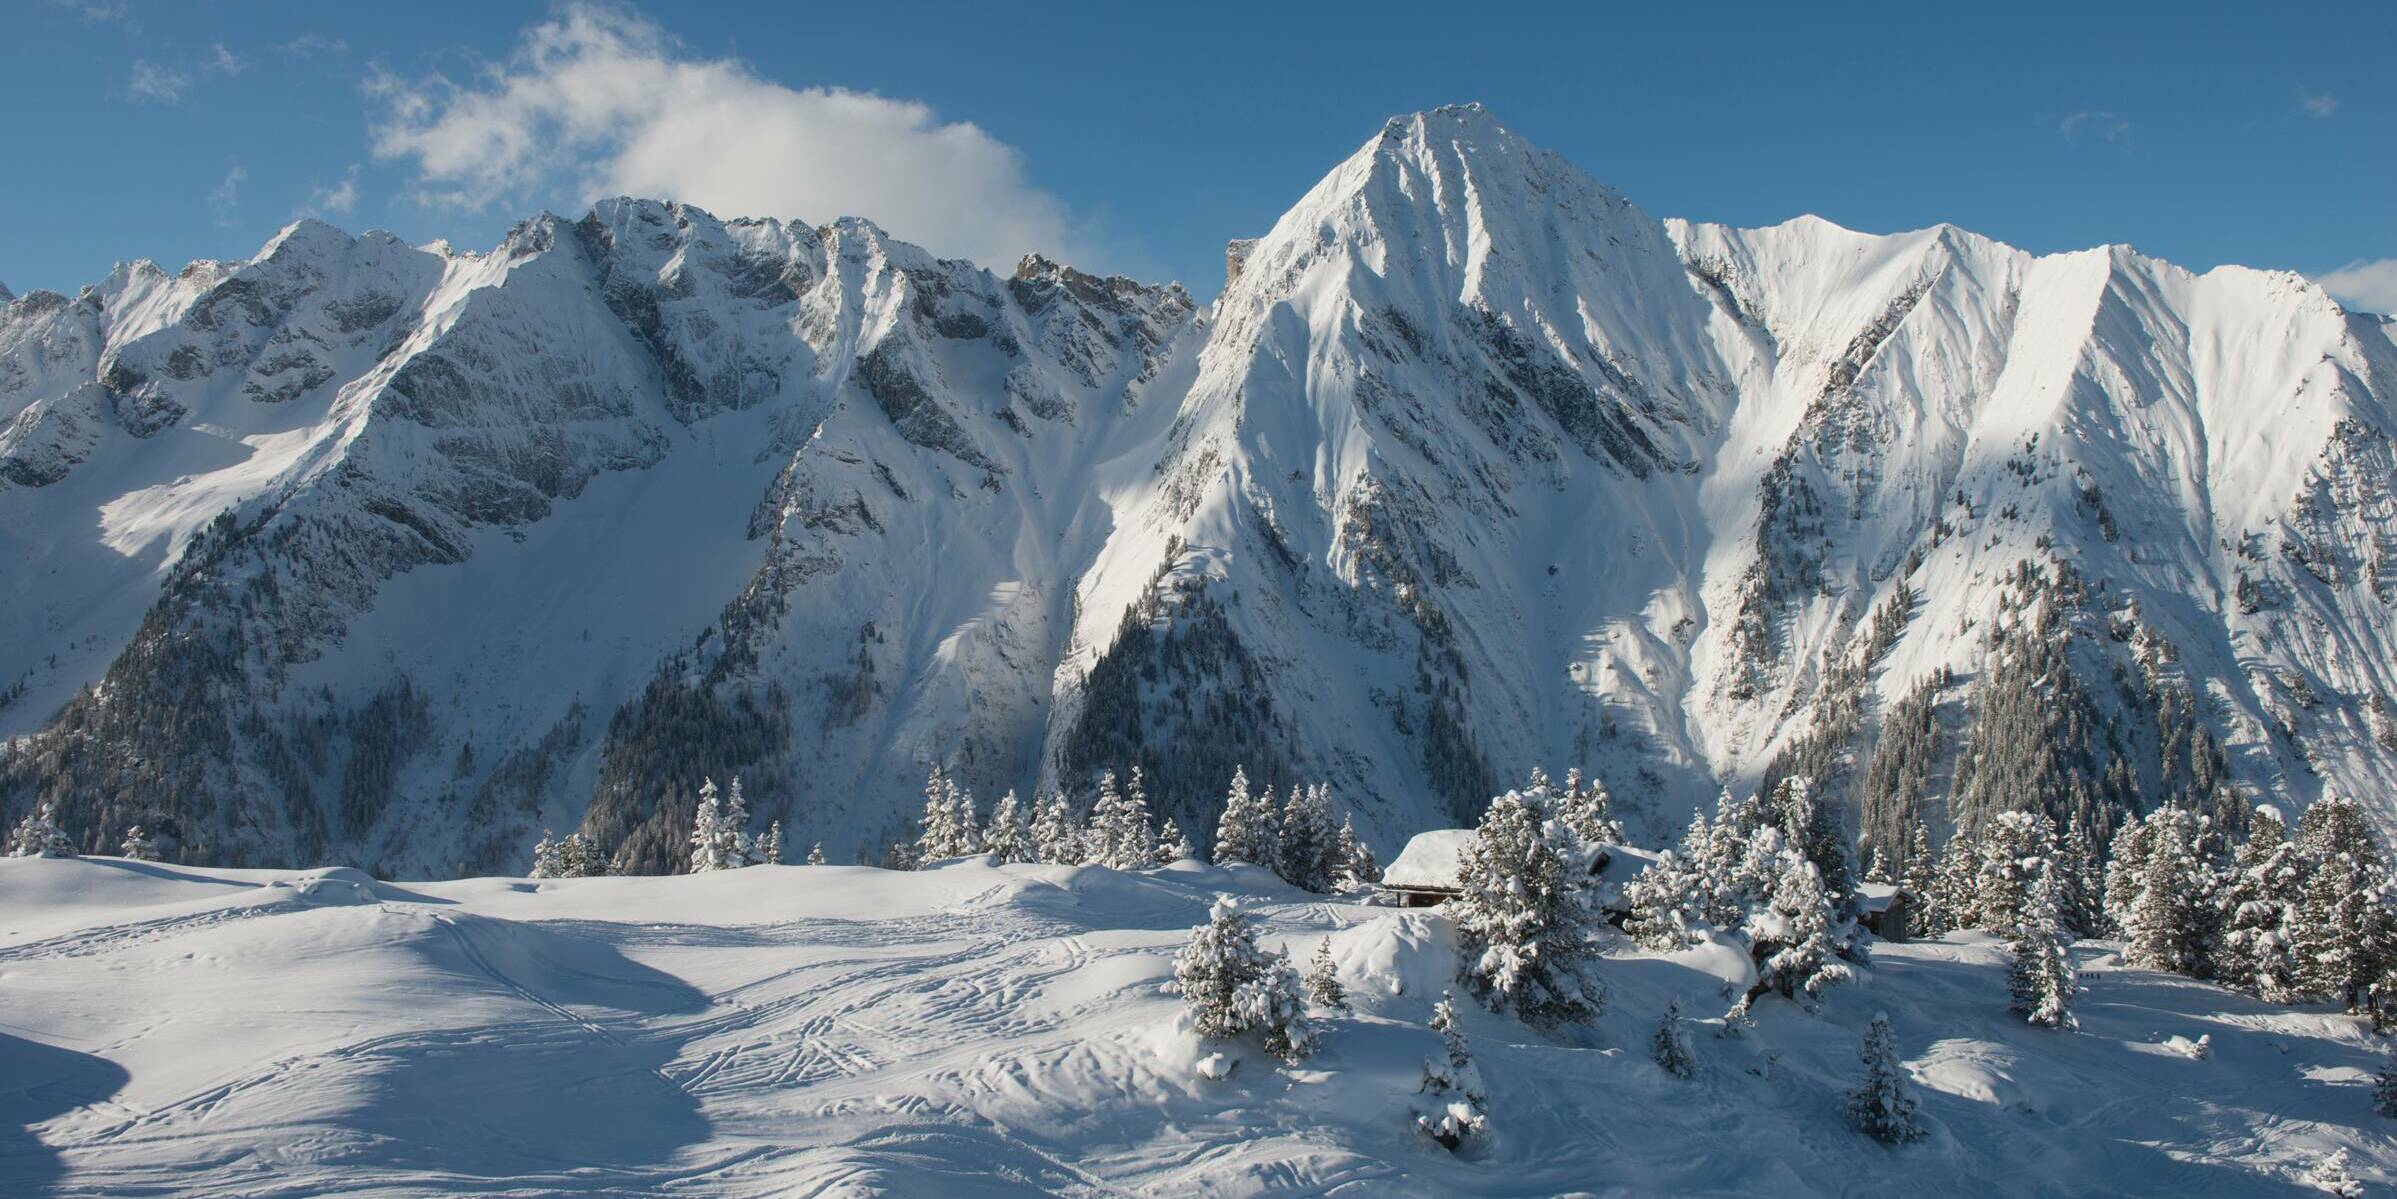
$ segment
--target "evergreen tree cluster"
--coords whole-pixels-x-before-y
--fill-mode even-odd
[[[11,833],[7,847],[8,857],[77,857],[73,843],[57,822],[53,804],[45,801],[28,811]]]
[[[1510,791],[1491,800],[1459,863],[1460,893],[1445,906],[1457,928],[1463,959],[1461,977],[1468,990],[1496,1011],[1510,1012],[1534,1024],[1582,1023],[1603,1011],[1607,989],[1591,968],[1599,920],[1590,885],[1590,869],[1598,846],[1584,839],[1571,806],[1536,777],[1530,792]]]
[[[763,864],[769,860],[747,829],[749,818],[740,780],[736,775],[730,781],[729,790],[720,795],[711,777],[703,780],[695,807],[692,830],[689,837],[689,860],[691,873],[708,872]],[[780,832],[778,820],[771,831],[774,852],[779,853]]]
[[[597,876],[608,874],[608,862],[586,834],[578,831],[559,839],[545,829],[543,836],[533,849],[533,863],[528,877],[541,879]]]
[[[2258,808],[2238,844],[2213,816],[2174,805],[2160,808],[2118,833],[2105,877],[2105,915],[2122,934],[2128,959],[2142,966],[2218,981],[2275,1002],[2331,1001],[2384,1020],[2397,1012],[2397,878],[2359,805],[2345,797],[2326,796],[2308,808],[2290,836],[2276,811]]]
[[[1318,1031],[1307,1015],[1301,980],[1286,954],[1267,951],[1258,944],[1252,919],[1236,898],[1220,895],[1211,907],[1209,922],[1196,928],[1175,959],[1175,988],[1183,995],[1185,1015],[1192,1033],[1215,1041],[1253,1036],[1268,1053],[1294,1063],[1313,1052]]]
[[[1213,861],[1220,866],[1238,863],[1269,868],[1290,884],[1321,894],[1378,881],[1381,870],[1370,849],[1356,836],[1352,817],[1335,826],[1329,784],[1296,784],[1279,804],[1270,785],[1260,794],[1252,792],[1244,766],[1235,769],[1216,829]]]
[[[1625,894],[1632,912],[1626,928],[1647,947],[1668,951],[1686,948],[1712,935],[1730,936],[1746,946],[1758,968],[1758,981],[1735,1011],[1766,992],[1811,1002],[1828,986],[1852,977],[1846,960],[1859,956],[1854,866],[1835,806],[1815,803],[1807,779],[1785,778],[1769,795],[1738,801],[1724,793],[1712,820],[1696,815],[1680,843],[1629,885]]]

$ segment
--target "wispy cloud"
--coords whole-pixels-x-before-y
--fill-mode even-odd
[[[2315,281],[2343,304],[2352,309],[2397,315],[2397,258],[2373,260],[2358,260],[2338,269],[2315,276]]]
[[[2131,129],[2130,123],[2110,111],[2083,109],[2066,116],[2059,124],[2059,132],[2067,140],[2079,140],[2085,137],[2092,137],[2110,142],[2118,142],[2128,135]]]
[[[250,64],[221,43],[212,43],[209,52],[188,68],[160,64],[144,59],[136,60],[131,70],[127,86],[127,95],[133,102],[172,105],[181,103],[200,75],[212,75],[229,77],[241,74]]]
[[[316,186],[311,189],[309,201],[298,210],[295,215],[308,216],[340,216],[353,212],[360,197],[358,182],[361,169],[360,164],[351,164],[338,182],[330,186]]]
[[[2321,93],[2300,92],[2300,107],[2307,115],[2319,119],[2329,118],[2336,112],[2339,102],[2335,95],[2326,91]]]
[[[139,25],[126,0],[49,0],[53,6],[76,12],[89,22],[121,25],[129,29],[138,29]]]
[[[280,44],[277,48],[286,54],[296,57],[338,56],[348,54],[349,45],[342,39],[314,33],[304,33]]]
[[[439,76],[406,81],[377,71],[366,85],[382,112],[372,131],[376,156],[413,163],[421,201],[475,208],[574,191],[584,200],[615,193],[681,199],[726,215],[800,217],[814,221],[859,214],[935,251],[1004,266],[1026,251],[1071,252],[1076,238],[1064,203],[1028,181],[1020,153],[973,124],[945,121],[924,103],[832,88],[793,88],[758,76],[744,62],[691,57],[655,24],[616,9],[569,3],[555,19],[527,30],[513,55],[464,86]]]
[[[207,200],[219,224],[230,223],[240,204],[242,186],[246,178],[246,170],[239,163],[232,164],[220,183],[209,193]]]
[[[127,98],[137,103],[178,104],[191,84],[191,77],[187,72],[138,59],[133,65],[127,85]]]

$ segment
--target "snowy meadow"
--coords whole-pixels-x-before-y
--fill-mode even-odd
[[[1805,847],[1804,786],[1729,805],[1618,892],[1588,870],[1609,831],[1602,790],[1575,782],[1502,795],[1458,854],[1459,896],[1432,908],[1389,907],[1312,815],[1310,787],[1279,804],[1235,791],[1217,835],[1277,864],[1167,862],[1126,787],[1078,826],[981,818],[970,798],[936,778],[917,850],[967,849],[908,868],[743,863],[765,855],[730,835],[721,867],[675,876],[379,881],[353,870],[234,870],[36,854],[0,862],[0,1189],[11,1195],[941,1195],[2360,1194],[2397,1176],[2371,998],[2271,1001],[2154,965],[2156,922],[2076,937],[2066,852],[2020,855],[2003,837],[2054,838],[2029,819],[1953,843],[1917,918],[1935,937],[1877,938],[1854,915],[1883,884],[1824,884]],[[2232,849],[2194,862],[2278,861],[2329,835],[2316,817],[2278,850]],[[2181,855],[2170,812],[2127,833],[2178,872]],[[1332,876],[1292,884],[1311,854]]]

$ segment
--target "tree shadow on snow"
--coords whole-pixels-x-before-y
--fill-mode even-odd
[[[66,1167],[60,1154],[37,1139],[32,1126],[75,1109],[108,1100],[130,1079],[126,1071],[117,1064],[95,1056],[0,1033],[0,1194],[31,1197],[55,1194]]]

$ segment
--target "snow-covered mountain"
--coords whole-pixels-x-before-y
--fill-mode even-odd
[[[741,773],[759,820],[782,817],[793,842],[872,850],[911,812],[926,763],[942,759],[979,792],[1086,787],[1098,769],[1144,764],[1156,799],[1203,840],[1235,762],[1262,779],[1323,778],[1376,842],[1458,817],[1533,764],[1589,766],[1657,834],[1720,785],[1803,769],[1852,804],[1868,838],[1921,797],[1961,818],[2028,803],[2093,817],[2232,789],[2298,806],[2332,787],[2397,823],[2396,338],[2296,275],[2225,267],[2199,276],[2119,247],[2039,257],[1951,228],[1873,237],[1807,218],[1760,231],[1663,221],[1469,106],[1396,118],[1258,239],[1233,242],[1218,302],[1029,258],[1007,277],[897,243],[857,219],[814,229],[632,199],[526,223],[486,255],[297,223],[248,262],[124,267],[75,298],[35,291],[0,308],[0,564],[0,816],[44,793],[95,847],[135,820],[171,828],[191,861],[341,860],[408,874],[515,864],[541,826],[581,823],[632,868],[671,868],[700,776]]]

